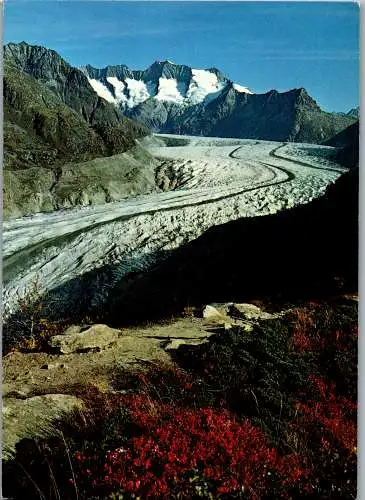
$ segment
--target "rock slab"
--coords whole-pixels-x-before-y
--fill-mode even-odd
[[[51,338],[49,342],[49,346],[54,349],[56,349],[63,354],[67,354],[95,349],[101,350],[116,342],[121,332],[102,324],[95,324],[85,330],[81,331],[81,327],[72,326],[61,335],[57,335]]]
[[[4,398],[2,407],[3,421],[3,441],[2,454],[4,460],[10,459],[15,454],[16,444],[25,438],[46,437],[56,434],[57,430],[55,426],[55,421],[60,420],[66,415],[76,409],[82,409],[83,405],[82,401],[74,396],[62,394],[48,394],[46,395],[36,396],[26,399],[8,398]]]

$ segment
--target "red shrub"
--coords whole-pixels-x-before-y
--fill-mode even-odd
[[[299,456],[279,457],[275,449],[269,447],[264,433],[246,420],[239,423],[227,410],[216,411],[210,408],[195,409],[177,408],[171,405],[154,403],[143,396],[129,397],[129,403],[133,420],[145,431],[142,435],[132,438],[122,447],[107,453],[103,473],[98,475],[99,479],[95,479],[96,475],[91,473],[91,461],[82,456],[75,457],[83,464],[84,474],[95,477],[93,483],[96,488],[109,487],[114,491],[119,489],[126,493],[133,493],[144,498],[171,498],[174,492],[179,492],[180,498],[192,498],[196,487],[208,486],[217,495],[245,491],[247,498],[260,498],[269,490],[269,485],[276,481],[279,488],[288,484],[292,486],[307,474],[301,465]]]
[[[310,424],[320,424],[330,437],[334,438],[345,448],[351,452],[356,451],[357,428],[356,423],[356,413],[357,405],[350,400],[336,395],[335,390],[335,385],[332,383],[328,384],[323,380],[318,377],[310,376],[309,380],[313,386],[315,399],[310,399],[305,403],[298,403],[297,408],[303,415],[302,424],[306,426]],[[329,440],[323,436],[322,441],[323,446],[329,448]]]
[[[315,314],[315,305],[311,304],[306,308],[297,308],[292,311],[293,327],[293,344],[296,349],[302,352],[313,350],[319,347],[321,343],[321,340],[316,329]]]
[[[316,317],[316,309],[311,302],[307,308],[298,308],[292,311],[291,315],[293,322],[293,345],[299,352],[318,351],[325,349],[329,346],[334,347],[338,351],[346,351],[352,339],[357,337],[358,331],[358,327],[346,328],[333,328],[330,324],[329,319],[331,316],[331,311],[327,310],[327,327],[324,327],[321,319]],[[322,328],[319,328],[318,324],[322,324]]]

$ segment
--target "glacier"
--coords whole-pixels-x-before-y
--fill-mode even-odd
[[[336,180],[346,170],[328,159],[330,147],[239,139],[223,139],[200,137],[156,135],[141,140],[142,145],[160,159],[160,168],[166,167],[179,180],[170,191],[138,196],[97,206],[85,206],[3,221],[3,301],[5,318],[16,310],[19,298],[27,295],[36,281],[41,294],[59,290],[56,305],[68,311],[84,303],[92,309],[103,306],[114,287],[133,272],[147,271],[161,253],[165,254],[196,238],[212,226],[240,218],[271,214],[308,202],[324,193],[328,185]],[[81,283],[86,275],[92,276],[93,283],[86,289]],[[169,147],[169,142],[173,141],[175,146]]]

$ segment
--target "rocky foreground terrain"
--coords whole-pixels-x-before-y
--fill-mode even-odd
[[[162,324],[137,328],[114,329],[104,325],[73,325],[60,335],[52,336],[41,352],[27,352],[11,351],[4,359],[4,383],[3,390],[5,437],[3,452],[5,457],[11,457],[15,450],[15,444],[25,437],[37,436],[46,436],[53,431],[52,420],[63,416],[64,411],[72,411],[73,406],[83,405],[75,395],[61,396],[71,392],[70,388],[93,381],[93,385],[103,391],[110,391],[113,374],[122,369],[134,369],[137,365],[145,363],[159,363],[163,365],[172,365],[173,359],[170,353],[181,345],[196,345],[206,342],[217,329],[228,329],[234,325],[242,325],[249,330],[251,323],[261,318],[268,319],[278,316],[263,312],[259,308],[249,304],[236,305],[237,314],[241,310],[243,320],[228,315],[229,305],[222,304],[206,307],[202,318],[186,317]]]
[[[96,499],[131,498],[137,493],[142,498],[222,498],[228,493],[249,498],[264,498],[288,492],[304,499],[333,491],[351,498],[356,490],[356,354],[357,328],[356,295],[341,295],[326,301],[313,301],[272,314],[250,303],[211,304],[202,309],[186,308],[185,317],[145,327],[114,329],[102,324],[78,324],[56,333],[49,323],[33,332],[35,342],[18,343],[4,358],[3,423],[3,492],[9,498],[68,498]]]

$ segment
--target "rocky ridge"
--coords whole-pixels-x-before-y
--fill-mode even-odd
[[[86,77],[81,71],[71,66],[54,51],[24,43],[5,45],[4,55],[4,217],[16,217],[40,211],[48,211],[80,204],[103,203],[131,195],[155,191],[154,170],[157,163],[149,154],[136,144],[136,140],[149,132],[144,127],[127,118],[113,106],[95,94]]]

